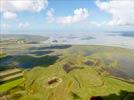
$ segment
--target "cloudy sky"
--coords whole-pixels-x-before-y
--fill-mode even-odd
[[[37,34],[54,33],[64,33],[69,32],[71,33],[76,32],[74,33],[81,32],[95,32],[116,31],[134,31],[134,0],[0,0],[0,8],[1,6],[0,13],[0,25],[1,33],[27,33],[32,34],[39,33]]]

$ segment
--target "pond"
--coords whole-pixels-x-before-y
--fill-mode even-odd
[[[48,66],[53,64],[59,59],[59,55],[55,55],[51,56],[48,55],[40,57],[36,57],[28,55],[18,55],[16,56],[15,54],[14,56],[10,56],[4,57],[5,58],[1,59],[0,64],[0,68],[13,66],[16,67],[14,66],[25,68],[32,68],[37,66],[48,67]]]

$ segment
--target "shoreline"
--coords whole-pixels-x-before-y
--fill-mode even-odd
[[[125,49],[129,49],[134,50],[134,47],[128,47],[115,45],[111,45],[99,44],[81,44],[71,43],[73,44],[65,43],[43,43],[45,42],[41,43],[42,44],[47,44],[48,46],[53,45],[66,45],[79,46],[96,46],[109,47],[116,48]]]

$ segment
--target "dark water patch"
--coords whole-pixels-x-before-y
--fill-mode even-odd
[[[1,65],[1,63],[4,63],[4,61],[6,61],[12,59],[12,56],[9,55],[9,56],[2,57],[0,58],[0,65]],[[6,62],[5,63],[6,63]]]
[[[31,54],[33,54],[37,56],[40,56],[52,53],[55,51],[35,51],[30,53]]]
[[[83,63],[87,65],[90,66],[91,66],[95,64],[93,61],[87,61]]]
[[[64,71],[67,73],[68,73],[73,70],[76,69],[83,69],[83,67],[77,67],[73,65],[72,66],[69,62],[67,65],[66,63],[63,67]]]
[[[44,67],[45,66],[46,67],[55,63],[56,61],[56,59],[57,61],[59,57],[55,55],[56,56],[47,56],[49,55],[41,57],[36,57],[25,55],[23,56],[19,56],[15,58],[15,60],[18,64],[18,66],[25,68],[32,68],[38,66],[43,66]]]
[[[114,60],[108,59],[103,59],[104,64],[108,66],[109,65],[114,62],[112,61]]]
[[[81,40],[88,40],[95,39],[95,37],[83,37],[85,38],[81,38]]]
[[[70,48],[72,46],[70,45],[50,45],[52,46],[42,47],[33,47],[28,50],[39,50],[52,49],[63,49]]]
[[[116,56],[113,58],[116,59],[118,61],[118,65],[117,69],[121,71],[126,74],[133,79],[134,79],[134,60],[133,56],[130,56],[134,54],[133,53],[130,55],[126,55]]]
[[[29,42],[26,44],[39,44],[39,42]]]
[[[99,49],[99,46],[94,47],[94,46],[90,48],[85,50],[84,52],[84,56],[89,56],[95,53],[97,53],[105,50],[101,47]],[[89,45],[89,47],[90,47],[90,46]]]
[[[84,54],[84,56],[89,56],[93,54],[93,52],[91,51],[85,51]]]
[[[91,66],[97,66],[97,67],[101,65],[102,61],[99,59],[91,59],[93,60],[89,60],[83,63],[86,65]]]
[[[33,47],[29,48],[29,50],[45,50],[47,48],[45,47]]]
[[[111,68],[105,68],[105,70],[113,76],[121,78],[128,80],[131,78],[128,76],[128,75],[121,71],[117,69]]]
[[[0,58],[0,71],[5,71],[3,70],[11,69],[15,68],[14,61],[13,62],[13,57],[9,55],[10,56],[7,56]]]
[[[116,77],[111,77],[111,78],[125,82],[130,84],[134,84],[134,81],[132,80],[127,79],[129,80],[127,80],[122,78]]]
[[[70,45],[53,45],[45,48],[48,49],[63,49],[70,48],[72,46]]]
[[[19,55],[15,56],[10,56],[5,58],[7,59],[4,58],[0,64],[0,68],[5,67],[14,66],[18,66],[24,68],[32,68],[37,66],[41,66],[46,67],[53,64],[59,59],[59,55],[55,55],[51,56],[47,55],[48,56],[37,57],[26,55]]]
[[[63,66],[64,71],[67,73],[69,73],[72,69],[73,71],[73,67],[70,66],[72,65],[66,64]]]

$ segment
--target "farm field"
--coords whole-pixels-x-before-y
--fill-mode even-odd
[[[13,88],[18,85],[20,85],[23,81],[23,76],[22,78],[23,74],[22,70],[16,68],[14,69],[7,70],[5,71],[1,71],[0,76],[0,92],[4,92]]]

